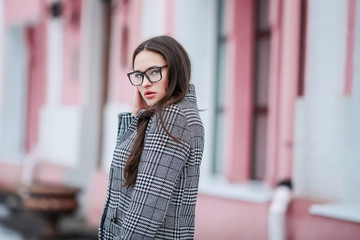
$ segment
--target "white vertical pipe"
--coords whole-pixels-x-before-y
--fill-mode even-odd
[[[289,204],[291,200],[291,191],[289,187],[281,185],[276,188],[274,192],[273,198],[269,209],[268,218],[268,222],[269,240],[286,240],[286,214]]]

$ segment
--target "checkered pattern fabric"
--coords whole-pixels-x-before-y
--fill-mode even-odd
[[[194,86],[192,84],[189,92],[182,101],[164,109],[163,116],[166,129],[176,138],[180,140],[183,144],[177,142],[167,134],[154,115],[150,120],[147,127],[144,146],[139,165],[138,173],[135,185],[130,187],[123,187],[124,181],[123,172],[126,161],[130,153],[132,145],[136,135],[136,128],[138,117],[143,110],[134,118],[128,113],[119,114],[119,124],[117,142],[110,171],[107,197],[99,229],[99,239],[104,240],[137,239],[194,239],[194,225],[195,209],[198,187],[199,173],[204,144],[204,129],[199,114],[196,101]]]

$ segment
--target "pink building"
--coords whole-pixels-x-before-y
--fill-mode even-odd
[[[33,180],[61,183],[82,188],[80,214],[86,217],[89,225],[97,227],[105,198],[108,172],[116,136],[117,113],[130,110],[132,88],[125,75],[131,68],[131,53],[143,39],[160,34],[168,34],[177,38],[189,52],[193,66],[192,81],[196,88],[203,121],[206,129],[206,140],[197,207],[195,239],[287,239],[292,240],[315,239],[360,239],[360,175],[356,172],[360,167],[360,109],[357,105],[360,99],[360,0],[332,0],[326,1],[304,0],[116,0],[110,1],[62,0],[32,0],[23,8],[20,0],[0,0],[0,188],[14,191]],[[293,186],[288,205],[286,199],[288,187],[277,188],[278,182],[290,179]]]

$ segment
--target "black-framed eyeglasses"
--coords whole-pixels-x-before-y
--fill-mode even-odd
[[[138,71],[134,71],[127,74],[128,77],[132,85],[137,86],[142,85],[144,77],[144,74],[148,80],[152,83],[154,83],[160,81],[162,78],[162,69],[168,67],[168,65],[167,65],[159,67],[155,66],[149,68],[145,71],[144,72]]]

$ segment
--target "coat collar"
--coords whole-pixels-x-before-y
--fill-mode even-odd
[[[197,103],[195,102],[197,102],[196,97],[195,86],[192,84],[190,84],[188,94],[187,92],[186,96],[183,98],[189,101]]]

